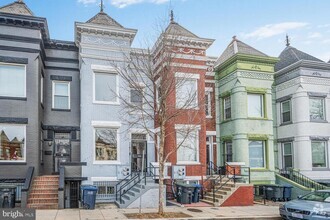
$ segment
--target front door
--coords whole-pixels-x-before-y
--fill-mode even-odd
[[[55,133],[55,138],[54,143],[55,141],[54,148],[55,148],[54,151],[55,152],[54,157],[54,171],[55,173],[59,172],[59,166],[61,162],[70,162],[71,160],[71,150],[70,137],[70,133]]]
[[[206,136],[206,160],[207,164],[206,165],[208,168],[208,173],[206,174],[210,175],[213,173],[210,171],[214,170],[213,163],[214,165],[213,156],[213,136]]]
[[[131,139],[131,168],[132,172],[141,172],[141,170],[144,170],[147,166],[147,147],[146,134],[132,134]],[[143,161],[143,156],[144,158],[144,164]]]

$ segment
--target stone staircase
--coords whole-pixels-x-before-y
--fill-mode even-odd
[[[50,175],[46,176],[41,176],[35,177],[33,181],[31,190],[29,194],[27,205],[27,208],[44,209],[58,209],[58,194],[59,180],[59,176],[57,175]]]
[[[228,178],[223,178],[222,181],[217,184],[216,183],[215,189],[219,188],[222,184],[224,184],[215,194],[215,202],[213,202],[213,192],[211,189],[209,192],[205,192],[203,199],[201,199],[201,201],[215,206],[219,206],[236,190],[240,184],[236,183],[235,185],[232,180],[228,181]]]
[[[121,201],[115,201],[115,204],[120,208],[137,208],[134,203],[136,201],[142,196],[142,197],[150,190],[157,197],[158,197],[158,193],[159,185],[155,183],[154,182],[153,180],[148,178],[146,186],[144,183],[139,183],[135,185],[126,193],[122,197]]]

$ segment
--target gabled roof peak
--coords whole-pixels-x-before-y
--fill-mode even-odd
[[[96,24],[98,25],[111,26],[123,28],[124,27],[117,22],[117,21],[112,18],[107,14],[104,12],[102,8],[101,7],[101,11],[93,17],[86,22],[87,23]]]
[[[0,12],[2,12],[12,14],[25,15],[30,16],[34,16],[33,12],[31,11],[23,1],[24,0],[18,0],[14,2],[9,4],[2,7],[0,7]]]

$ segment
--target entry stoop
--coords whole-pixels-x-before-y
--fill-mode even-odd
[[[59,176],[57,175],[49,175],[47,176],[43,176],[35,177],[33,181],[32,187],[28,198],[27,208],[44,209],[58,209],[58,194],[59,180]]]

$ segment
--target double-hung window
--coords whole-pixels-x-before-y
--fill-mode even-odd
[[[205,111],[206,117],[212,117],[211,112],[212,108],[211,105],[212,107],[211,102],[211,93],[210,91],[206,91],[205,96]]]
[[[224,109],[223,107],[224,115],[224,120],[231,119],[231,96],[228,96],[224,98],[223,101],[223,105]]]
[[[0,62],[0,96],[7,97],[25,98],[26,96],[26,66],[24,65],[17,65],[1,64]]]
[[[310,116],[310,120],[325,120],[325,107],[324,103],[325,99],[320,97],[311,97],[309,102]]]
[[[257,118],[263,118],[264,116],[264,106],[263,108],[264,102],[264,95],[262,94],[249,93],[248,96],[248,117]]]
[[[58,81],[53,81],[53,99],[52,108],[54,109],[58,109],[69,110],[70,108],[70,82]]]
[[[95,72],[94,75],[94,101],[95,103],[106,104],[119,104],[119,92],[118,75],[115,73],[110,72],[112,73]]]
[[[195,75],[200,76],[196,74],[183,74],[185,73],[179,74],[175,74],[179,76],[180,77],[176,77],[176,108],[183,109],[189,109],[198,108],[198,99],[197,78],[192,77],[191,75]]]
[[[317,168],[326,168],[327,166],[327,157],[326,142],[324,141],[313,141],[311,142],[312,152],[312,167]]]
[[[259,141],[253,140],[255,141],[249,141],[249,159],[250,167],[253,168],[265,168],[265,141]]]
[[[132,105],[136,106],[141,108],[143,105],[143,89],[141,88],[136,89],[132,88],[131,87],[130,94],[130,101]]]
[[[285,142],[287,143],[282,143],[283,160],[283,168],[293,168],[293,157],[292,142]]]
[[[281,117],[282,123],[287,123],[291,122],[291,102],[292,101],[289,100],[281,102]]]
[[[198,153],[199,149],[198,142],[198,131],[197,129],[192,131],[181,130],[177,130],[176,134],[177,148],[178,146],[177,155],[177,162],[180,163],[188,163],[186,164],[199,162]]]

